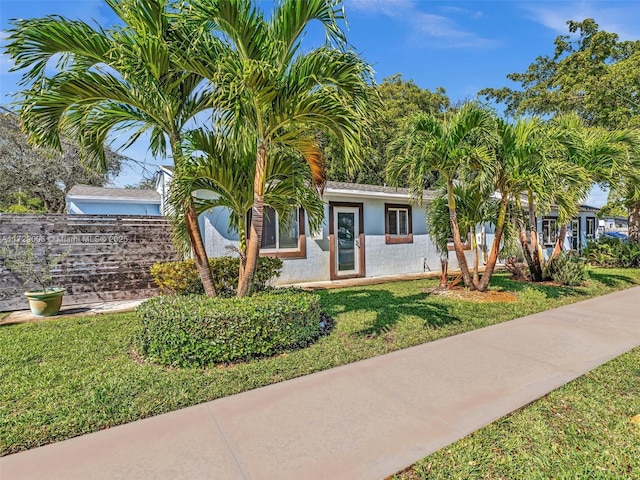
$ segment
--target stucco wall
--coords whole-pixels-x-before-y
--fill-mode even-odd
[[[116,215],[144,215],[155,216],[160,215],[160,204],[146,203],[136,203],[132,200],[125,202],[108,202],[106,201],[96,202],[88,200],[75,200],[68,201],[66,206],[68,214],[93,214]]]
[[[363,203],[363,215],[365,235],[365,277],[372,277],[401,274],[417,273],[440,270],[440,258],[428,233],[424,206],[412,206],[412,219],[413,243],[385,244],[385,203],[399,204],[408,202],[396,199],[355,198],[351,196],[325,195],[325,217],[321,233],[311,233],[307,221],[306,228],[306,259],[284,259],[282,275],[276,283],[285,284],[312,281],[330,280],[329,209],[329,202]],[[236,233],[228,232],[229,215],[225,209],[218,208],[202,215],[200,220],[207,253],[211,256],[236,255],[228,246],[237,246],[238,237]],[[453,251],[449,255],[451,269],[457,268],[457,262]],[[467,250],[466,254],[471,267],[473,260],[473,253]],[[487,233],[487,244],[490,249],[493,233]]]

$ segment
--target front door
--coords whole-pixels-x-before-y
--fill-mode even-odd
[[[572,219],[571,224],[571,246],[572,250],[576,251],[580,251],[580,223],[579,219]]]
[[[340,205],[334,205],[332,208],[332,239],[333,245],[331,258],[332,266],[332,278],[358,277],[363,275],[362,255],[363,241],[361,229],[362,221],[361,217],[362,213],[362,206]]]

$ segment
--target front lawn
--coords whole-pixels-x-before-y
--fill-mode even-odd
[[[436,279],[319,291],[323,308],[335,321],[335,329],[308,348],[239,364],[201,369],[169,369],[138,362],[131,356],[131,343],[136,325],[135,313],[54,319],[26,324],[0,326],[0,452],[7,454],[177,409],[303,375],[512,319],[518,317],[640,284],[640,270],[593,270],[588,287],[568,288],[512,282],[502,273],[492,281],[493,289],[517,292],[519,300],[509,303],[481,303],[425,294],[423,290],[436,286]]]
[[[420,461],[409,470],[392,478],[399,480],[450,479],[480,479],[487,480],[510,479],[640,479],[640,425],[630,420],[640,412],[640,348],[636,348],[560,388],[532,404],[501,419]]]

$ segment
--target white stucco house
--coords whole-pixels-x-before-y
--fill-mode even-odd
[[[291,225],[285,229],[279,224],[276,213],[267,207],[260,255],[283,258],[283,270],[278,282],[282,284],[419,273],[440,270],[440,258],[429,235],[424,205],[419,207],[412,200],[408,189],[335,182],[328,182],[324,190],[325,220],[321,230],[311,233],[305,212],[300,209]],[[200,216],[202,234],[208,255],[213,256],[233,255],[231,247],[237,247],[238,235],[229,231],[229,212],[223,209],[215,209]],[[159,169],[156,184],[158,193],[165,199],[174,173],[172,167],[164,166]],[[483,238],[490,249],[493,232],[485,229]],[[433,199],[434,192],[424,191],[423,203]],[[452,252],[449,256],[451,268],[457,268],[455,256]],[[468,259],[472,261],[471,246],[467,243]]]
[[[115,188],[110,188],[82,185],[74,185],[66,196],[66,212],[70,214],[91,214],[114,215],[144,215],[157,216],[161,215],[161,196],[154,190]]]
[[[564,246],[564,250],[572,250],[580,252],[587,244],[590,241],[596,240],[602,233],[599,229],[599,221],[597,217],[599,209],[588,205],[581,205],[578,216],[572,219],[567,226],[567,231]],[[558,222],[558,216],[557,209],[553,209],[549,214],[538,219],[537,230],[539,234],[539,244],[549,253],[552,251],[557,239],[557,235],[561,226]]]
[[[260,255],[283,258],[283,270],[278,282],[283,284],[418,273],[440,270],[440,257],[429,235],[424,204],[433,199],[434,191],[423,191],[423,206],[418,206],[412,199],[408,189],[336,182],[328,182],[324,190],[325,216],[323,228],[316,232],[310,232],[305,212],[300,208],[294,222],[286,230],[280,226],[275,213],[267,208]],[[208,255],[215,256],[234,255],[232,247],[237,247],[238,235],[229,231],[229,213],[223,209],[215,209],[201,215],[200,222],[203,238]],[[568,226],[564,249],[581,251],[588,241],[599,237],[597,208],[582,204],[579,214]],[[557,209],[539,218],[537,227],[540,244],[548,257],[555,244],[559,229]],[[156,177],[156,186],[163,210],[173,175],[173,166],[161,166]],[[492,245],[494,234],[493,225],[485,225],[478,228],[477,241],[481,253],[480,260],[482,265]],[[450,269],[457,269],[457,261],[451,244],[449,255]],[[469,266],[473,261],[470,237],[465,245]]]

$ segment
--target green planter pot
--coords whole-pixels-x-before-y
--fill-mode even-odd
[[[31,291],[25,293],[29,301],[31,311],[35,316],[44,317],[57,315],[61,307],[63,296],[65,292],[64,288],[55,287],[45,292],[41,291]]]

